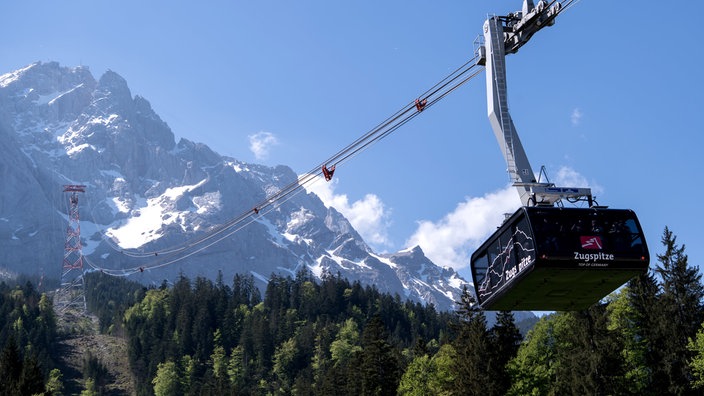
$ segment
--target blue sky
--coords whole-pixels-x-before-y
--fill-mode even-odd
[[[521,8],[520,0],[339,2],[329,1],[212,1],[199,3],[172,1],[29,1],[5,3],[0,31],[0,75],[39,61],[57,61],[64,66],[87,65],[97,79],[109,68],[126,78],[133,94],[144,96],[178,138],[203,142],[221,154],[266,165],[286,164],[299,173],[307,171],[362,135],[473,57],[473,44],[488,13],[503,15]],[[653,259],[663,250],[659,239],[667,225],[686,247],[691,264],[704,264],[701,166],[704,129],[700,117],[704,108],[704,84],[697,18],[704,14],[704,4],[696,1],[668,9],[662,1],[622,2],[582,0],[559,17],[555,26],[540,31],[524,48],[507,59],[509,99],[512,116],[535,171],[544,164],[552,181],[592,186],[599,204],[635,210],[644,226]],[[338,168],[332,183],[318,182],[314,188],[329,203],[342,210],[377,251],[395,251],[418,243],[437,264],[453,266],[469,279],[467,256],[507,213],[518,207],[518,194],[509,186],[504,163],[486,116],[485,82],[483,73],[403,127]]]

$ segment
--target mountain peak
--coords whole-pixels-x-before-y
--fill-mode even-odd
[[[86,184],[86,192],[79,197],[83,254],[92,267],[108,273],[134,277],[143,282],[159,284],[182,276],[227,277],[248,273],[264,283],[271,274],[294,275],[307,266],[314,274],[338,274],[351,280],[374,285],[382,292],[394,293],[447,310],[453,309],[460,292],[458,276],[433,264],[418,247],[388,255],[375,254],[346,218],[332,207],[327,208],[317,196],[296,188],[277,199],[278,193],[297,184],[298,177],[289,166],[268,167],[221,156],[206,145],[183,139],[176,145],[171,129],[154,111],[146,97],[133,97],[125,79],[110,69],[96,82],[86,67],[66,68],[55,62],[39,63],[0,76],[0,131],[8,136],[0,157],[0,174],[8,174],[0,198],[0,216],[0,258],[12,271],[39,271],[25,263],[55,263],[45,270],[48,277],[60,277],[68,197],[62,192],[65,184]],[[252,210],[263,202],[265,210]]]
[[[64,92],[78,85],[84,83],[90,86],[94,86],[95,82],[88,68],[84,66],[69,68],[60,66],[58,62],[47,62],[45,63],[38,61],[15,71],[0,75],[0,88],[14,88],[13,90],[15,95],[19,94],[25,96],[32,93],[35,95],[48,95],[59,92]]]
[[[414,245],[416,246],[399,251],[399,254],[403,254],[406,253],[412,256],[419,255],[423,255],[424,257],[424,253],[422,249],[419,245]]]
[[[110,96],[113,102],[123,102],[132,101],[132,97],[131,92],[125,79],[117,73],[111,70],[107,70],[99,79],[97,90],[105,96]]]

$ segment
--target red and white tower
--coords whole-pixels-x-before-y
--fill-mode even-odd
[[[64,185],[64,192],[70,193],[69,200],[68,225],[66,235],[61,282],[61,287],[57,295],[56,302],[56,306],[61,310],[65,310],[70,307],[75,307],[84,311],[86,310],[86,304],[84,288],[83,269],[83,261],[82,248],[80,234],[80,219],[78,207],[78,193],[84,193],[86,185]]]

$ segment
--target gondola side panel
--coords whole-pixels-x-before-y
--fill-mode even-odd
[[[511,289],[511,285],[519,280],[532,271],[536,258],[535,240],[527,217],[524,208],[521,208],[510,217],[472,256],[472,274],[478,302],[483,307],[498,299]]]

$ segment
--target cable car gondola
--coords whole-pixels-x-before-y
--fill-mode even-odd
[[[471,270],[479,305],[486,310],[539,310],[544,311],[585,309],[625,283],[631,278],[647,271],[649,264],[649,254],[641,227],[633,210],[611,209],[601,207],[583,208],[543,207],[521,207],[484,243],[471,256]]]
[[[596,206],[590,188],[558,187],[548,181],[541,182],[535,177],[508,110],[505,55],[514,53],[539,30],[554,23],[555,16],[563,10],[558,2],[549,7],[543,0],[536,7],[532,0],[524,0],[522,10],[503,17],[492,16],[484,23],[484,35],[477,50],[478,62],[486,67],[487,97],[487,108],[491,126],[507,163],[509,175],[521,198],[522,205],[471,257],[471,270],[478,302],[484,310],[535,310],[544,311],[585,309],[619,287],[631,278],[648,271],[649,255],[641,227],[633,211]],[[570,202],[588,202],[588,208],[563,207],[563,200]]]

